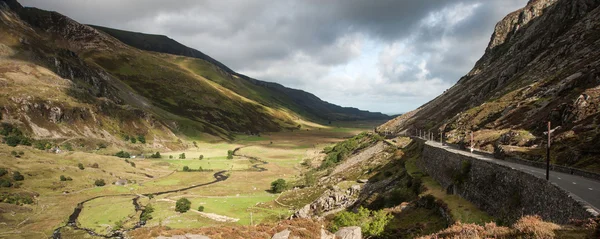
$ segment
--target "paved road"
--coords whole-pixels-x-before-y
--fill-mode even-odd
[[[593,208],[595,209],[597,213],[600,212],[600,181],[590,179],[578,176],[554,171],[550,171],[550,180],[561,188],[570,192],[589,204]],[[431,146],[442,148],[455,153],[465,155],[482,160],[489,161],[531,174],[539,178],[545,179],[545,169],[538,168],[526,165],[519,164],[496,159],[490,156],[488,156],[461,150],[432,141],[427,141],[426,143]]]

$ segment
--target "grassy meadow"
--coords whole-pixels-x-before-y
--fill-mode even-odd
[[[160,225],[175,228],[184,228],[223,225],[246,225],[277,221],[290,215],[290,209],[275,202],[279,195],[269,192],[271,182],[280,178],[290,181],[299,179],[302,172],[300,164],[320,150],[367,129],[348,126],[331,126],[265,134],[258,136],[239,135],[231,142],[183,141],[189,147],[185,150],[160,152],[161,158],[136,158],[124,159],[109,155],[119,151],[109,149],[82,152],[67,151],[56,154],[24,146],[10,147],[0,143],[1,167],[9,172],[1,178],[9,178],[17,170],[26,178],[19,182],[18,188],[0,188],[0,194],[31,195],[33,203],[19,206],[7,203],[0,203],[0,238],[26,238],[49,237],[55,229],[66,224],[70,215],[80,201],[96,198],[85,203],[77,222],[79,226],[104,234],[115,228],[131,228],[137,221],[141,212],[136,212],[132,201],[136,196],[140,196],[139,203],[143,206],[150,204],[154,209],[151,220],[147,221],[148,226]],[[148,197],[141,195],[183,188],[213,182],[215,172],[227,170],[228,180],[186,190]],[[191,210],[185,213],[175,212],[175,201],[183,196],[191,201]],[[77,238],[82,232],[67,229],[61,230],[64,238]],[[245,156],[258,158],[268,163],[258,165],[267,171],[250,170],[253,165],[258,163]],[[240,148],[232,159],[227,159],[227,151]],[[184,165],[195,171],[201,167],[203,171],[182,172]],[[11,151],[24,151],[20,157],[12,156]],[[96,186],[95,182],[100,179],[105,181],[106,186]],[[119,180],[127,180],[127,185],[114,185]],[[151,148],[144,148],[143,152],[156,152]],[[72,180],[60,181],[61,175]],[[205,207],[203,212],[197,212],[199,206]],[[180,154],[185,154],[185,159],[180,159]]]

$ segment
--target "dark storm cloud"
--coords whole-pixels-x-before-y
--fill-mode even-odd
[[[250,0],[239,1],[229,0],[180,0],[174,1],[150,0],[20,0],[23,5],[58,11],[80,22],[155,34],[163,34],[214,57],[233,69],[262,80],[273,81],[311,91],[331,102],[348,106],[359,105],[374,110],[379,110],[378,102],[371,99],[399,99],[410,96],[414,109],[467,73],[484,51],[495,23],[508,13],[524,6],[528,0],[381,0],[375,1],[353,0],[284,0],[280,1]],[[425,93],[418,91],[420,84],[436,84],[433,91]],[[399,104],[397,111],[411,110],[404,104]],[[413,100],[420,95],[422,100]],[[350,95],[357,96],[348,101]]]

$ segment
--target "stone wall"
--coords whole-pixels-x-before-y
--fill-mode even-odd
[[[591,214],[582,203],[568,193],[555,185],[527,173],[512,169],[508,167],[458,154],[439,148],[425,144],[423,148],[422,157],[416,164],[450,192],[457,194],[471,202],[491,215],[506,223],[512,223],[522,216],[527,215],[539,215],[545,220],[563,224],[572,219],[580,219],[589,218]]]

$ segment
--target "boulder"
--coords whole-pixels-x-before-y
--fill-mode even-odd
[[[335,236],[341,239],[362,239],[362,237],[361,228],[357,226],[353,226],[351,227],[344,227],[339,229],[338,232],[335,233]]]
[[[321,237],[319,238],[324,239],[336,239],[336,236],[330,232],[322,228],[321,229]]]
[[[271,239],[288,239],[290,235],[291,231],[287,229],[286,230],[279,232],[273,235]]]

